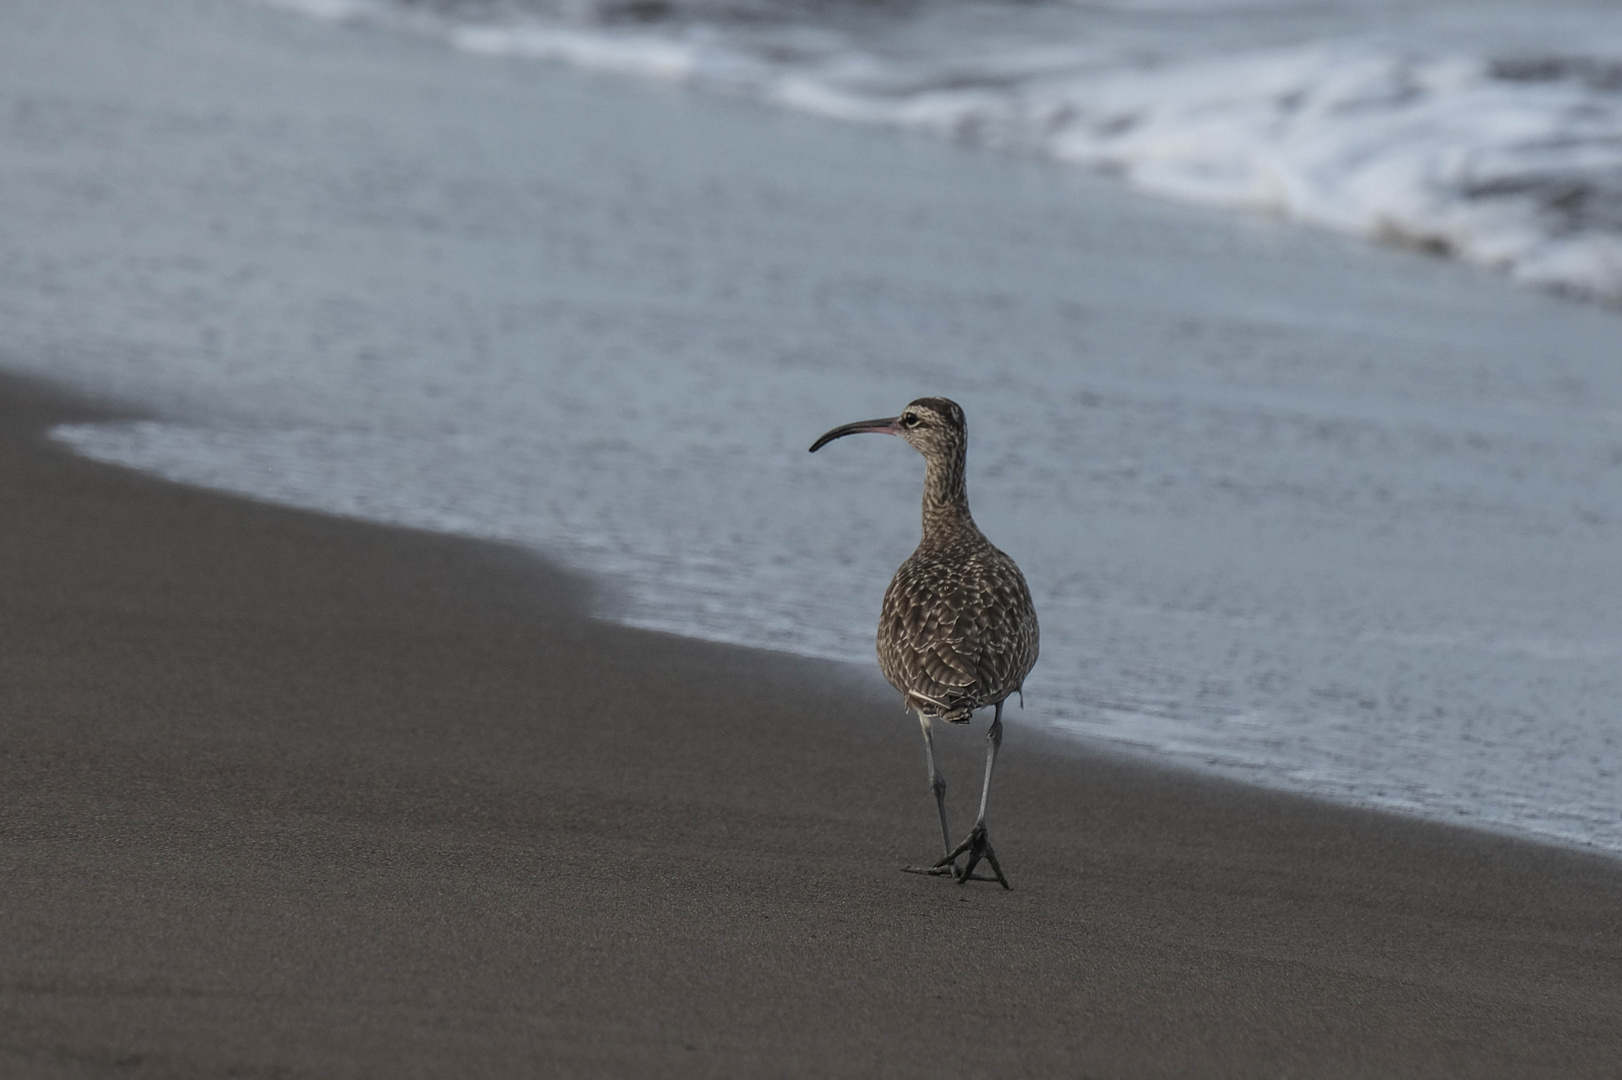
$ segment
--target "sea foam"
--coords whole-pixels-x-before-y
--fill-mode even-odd
[[[1145,191],[1184,200],[1269,213],[1333,230],[1415,247],[1506,272],[1521,283],[1622,303],[1622,14],[1589,8],[1580,32],[1527,37],[1532,12],[1484,11],[1470,35],[1447,31],[1445,18],[1382,29],[1324,15],[1303,25],[1301,5],[1128,5],[1098,9],[1054,5],[912,9],[856,20],[848,6],[664,4],[645,10],[621,4],[397,5],[379,0],[270,0],[324,17],[374,22],[438,36],[469,52],[560,61],[596,70],[688,83],[838,119],[921,130],[1117,174]]]

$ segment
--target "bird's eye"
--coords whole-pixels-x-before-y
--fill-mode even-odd
[[[903,426],[911,428],[917,426],[919,422],[919,417],[915,414],[903,414],[902,421]]]

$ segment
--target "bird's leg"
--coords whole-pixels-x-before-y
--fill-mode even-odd
[[[1001,870],[989,841],[985,822],[990,788],[996,757],[1002,738],[1001,712],[1003,705],[999,702],[995,707],[995,716],[987,734],[988,746],[984,782],[978,816],[969,836],[956,848],[950,851],[936,865],[937,869],[953,866],[958,855],[967,855],[967,863],[957,877],[960,884],[971,879],[975,868],[982,857],[990,864],[997,882],[1007,889],[1011,888]],[[974,880],[993,880],[983,878]]]
[[[918,713],[926,749],[926,756],[931,789],[934,793],[937,803],[943,839],[943,853],[950,850],[950,836],[944,799],[946,788],[946,782],[936,763],[933,749],[932,720],[920,709]],[[935,875],[949,874],[956,876],[957,870],[955,857],[949,857],[930,867],[904,867],[907,872]]]
[[[986,817],[989,793],[996,757],[1002,741],[1002,727],[1000,717],[1003,703],[999,702],[995,707],[994,719],[987,732],[988,745],[982,793],[976,823],[983,826]]]

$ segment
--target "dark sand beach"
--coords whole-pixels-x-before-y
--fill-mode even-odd
[[[13,381],[0,386],[1,575],[0,636],[0,1076],[1089,1076],[1093,1077],[1616,1076],[1622,1056],[1622,867],[1603,859],[1096,758],[1042,742],[1012,718],[991,823],[1014,892],[897,873],[932,850],[934,825],[916,727],[871,681],[843,667],[612,627],[581,615],[587,587],[515,551],[234,501],[71,458],[42,439],[43,426],[87,410]],[[958,826],[968,825],[980,726],[945,741]]]

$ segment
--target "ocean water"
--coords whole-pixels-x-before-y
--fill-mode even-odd
[[[529,545],[604,582],[599,613],[632,626],[851,661],[870,673],[878,597],[916,541],[921,462],[898,440],[861,437],[805,453],[820,432],[940,392],[963,402],[971,422],[970,493],[981,526],[1025,568],[1043,621],[1043,654],[1011,731],[1028,724],[1273,787],[1622,852],[1622,369],[1618,312],[1515,287],[1496,274],[1269,221],[1158,200],[1054,164],[513,57],[475,57],[433,42],[212,0],[159,0],[109,11],[86,0],[18,0],[0,10],[0,363],[141,404],[149,419],[58,428],[55,438],[91,457],[199,485],[331,512]],[[462,12],[456,27],[534,17],[510,8]],[[408,14],[442,29],[445,11],[419,6]]]
[[[921,0],[264,0],[328,18],[412,30],[478,53],[562,61],[588,68],[687,83],[829,117],[933,132],[971,143],[1107,171],[1146,191],[1173,198],[1276,215],[1384,242],[1407,244],[1501,270],[1525,284],[1622,304],[1622,6],[1597,0],[1497,3],[1486,0],[1159,0],[928,2]]]

